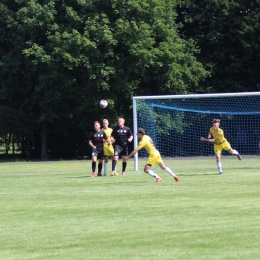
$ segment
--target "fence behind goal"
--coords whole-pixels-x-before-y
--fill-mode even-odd
[[[212,120],[216,118],[221,120],[220,127],[224,132],[225,136],[230,143],[233,149],[237,149],[242,156],[243,167],[258,167],[260,170],[260,92],[253,92],[249,93],[201,94],[191,95],[148,96],[133,97],[134,135],[134,144],[136,148],[138,142],[136,134],[138,127],[145,128],[147,134],[153,139],[156,147],[160,152],[164,160],[180,160],[185,161],[185,168],[193,170],[205,166],[216,172],[215,157],[212,143],[204,142],[200,141],[200,136],[207,137],[209,130],[212,125]],[[236,157],[231,155],[227,151],[222,151],[222,164],[224,168],[231,167],[240,167]],[[143,148],[135,157],[135,170],[138,170],[138,161],[141,159],[146,159],[148,155]],[[193,165],[189,165],[190,159],[196,159],[191,161]]]

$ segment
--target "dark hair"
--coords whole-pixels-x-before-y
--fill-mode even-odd
[[[138,128],[137,132],[140,134],[145,135],[145,130],[142,128]]]

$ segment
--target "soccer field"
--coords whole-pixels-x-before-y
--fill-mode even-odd
[[[154,170],[163,178],[163,182],[157,184],[154,179],[142,172],[144,161],[140,161],[140,171],[134,171],[134,162],[130,160],[127,167],[126,176],[112,176],[90,178],[91,161],[23,162],[0,163],[0,231],[0,259],[90,259],[118,260],[129,259],[133,260],[184,259],[227,259],[260,259],[260,168],[254,166],[259,164],[259,158],[249,158],[251,163],[244,164],[237,160],[233,160],[234,167],[223,166],[223,175],[218,176],[214,159],[196,172],[190,165],[197,165],[199,160],[165,160],[166,164],[180,177],[180,182],[176,182],[165,172],[158,168]],[[121,170],[121,159],[116,169]],[[205,165],[201,159],[200,165]],[[109,161],[109,170],[112,162]]]

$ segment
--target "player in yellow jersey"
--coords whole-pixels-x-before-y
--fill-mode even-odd
[[[104,142],[104,154],[105,158],[104,165],[104,176],[108,175],[107,174],[108,163],[109,157],[113,156],[114,154],[114,149],[112,144],[108,144],[107,142]],[[104,119],[103,122],[103,128],[100,130],[103,130],[105,132],[107,136],[109,141],[111,141],[111,134],[113,130],[113,129],[108,127],[109,125],[109,121],[106,119]]]
[[[208,138],[201,137],[200,140],[203,141],[214,143],[214,150],[216,157],[217,166],[219,171],[219,174],[222,174],[221,157],[222,150],[228,151],[230,154],[235,155],[237,156],[240,161],[241,159],[241,157],[237,150],[233,149],[232,148],[230,144],[224,136],[224,134],[223,130],[219,127],[220,125],[220,120],[218,119],[213,119],[212,123],[213,125],[210,129],[208,134]],[[212,137],[213,135],[213,139]]]
[[[156,149],[152,139],[147,135],[145,134],[145,130],[141,128],[140,127],[137,131],[138,138],[140,138],[140,141],[136,149],[131,152],[127,158],[128,159],[131,157],[136,153],[143,148],[146,150],[149,155],[148,159],[144,168],[144,172],[155,178],[156,178],[156,182],[161,182],[162,178],[151,170],[151,167],[155,165],[159,165],[160,168],[164,170],[172,176],[175,180],[175,181],[179,181],[179,179],[172,171],[169,167],[166,167],[163,161],[159,151]]]

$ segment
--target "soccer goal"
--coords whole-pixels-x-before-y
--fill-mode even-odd
[[[186,95],[145,96],[137,96],[133,97],[134,148],[139,143],[136,134],[138,127],[144,128],[147,134],[151,136],[157,148],[165,160],[183,160],[186,168],[189,168],[189,161],[194,158],[197,163],[190,166],[192,170],[197,167],[201,167],[206,164],[216,171],[213,144],[200,141],[201,136],[206,137],[212,124],[212,119],[217,118],[221,120],[220,128],[224,131],[225,136],[233,148],[237,149],[242,156],[243,165],[248,164],[248,167],[260,167],[260,92],[247,92],[243,93],[200,94]],[[226,164],[226,167],[239,167],[239,161],[224,151],[222,153],[222,162]],[[138,170],[138,161],[145,159],[148,155],[143,149],[135,155],[135,170]]]

